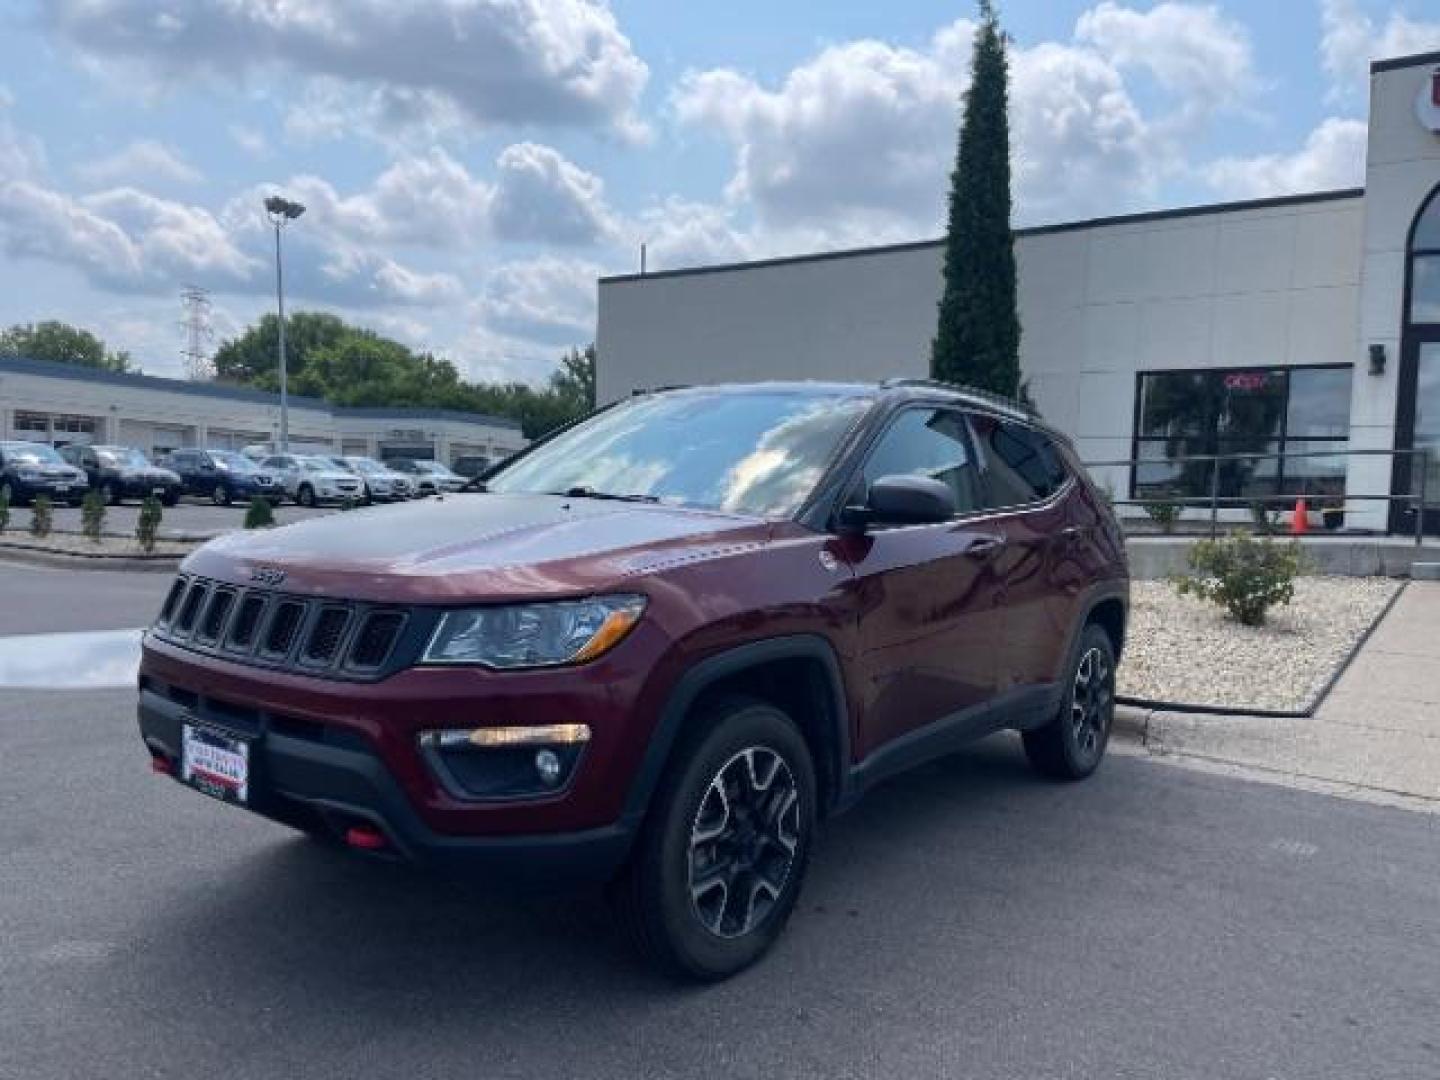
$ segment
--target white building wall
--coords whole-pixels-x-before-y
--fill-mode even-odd
[[[1351,196],[1021,233],[1017,239],[1023,372],[1046,419],[1072,434],[1087,461],[1127,459],[1131,453],[1137,371],[1196,367],[1265,366],[1356,362],[1363,198]],[[639,388],[661,385],[770,379],[877,379],[925,375],[941,285],[941,247],[929,244],[696,273],[661,274],[601,281],[597,338],[599,397],[607,402]],[[1097,470],[1119,493],[1128,490],[1128,469]]]
[[[1384,346],[1388,359],[1384,376],[1357,375],[1351,413],[1353,448],[1391,449],[1394,445],[1401,357],[1406,249],[1410,227],[1422,202],[1440,181],[1440,138],[1418,123],[1414,102],[1436,66],[1433,57],[1427,62],[1372,73],[1370,88],[1371,113],[1368,139],[1362,275],[1363,289],[1358,321],[1357,352],[1364,352],[1372,343]],[[1366,493],[1388,492],[1391,486],[1391,460],[1378,457],[1351,460],[1347,481],[1348,491]],[[1384,509],[1378,504],[1366,504],[1356,522],[1374,528],[1385,527]]]

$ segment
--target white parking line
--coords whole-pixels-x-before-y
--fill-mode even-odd
[[[97,631],[0,636],[0,688],[66,690],[132,687],[136,682],[143,628],[113,631]]]

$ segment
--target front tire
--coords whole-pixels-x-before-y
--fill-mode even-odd
[[[1092,774],[1103,759],[1113,722],[1115,702],[1115,656],[1113,643],[1103,628],[1093,623],[1085,627],[1069,670],[1064,697],[1058,714],[1045,726],[1022,734],[1024,749],[1033,767],[1044,776],[1059,780],[1080,780]]]
[[[180,494],[178,490],[170,489],[161,498],[162,505],[168,508],[176,506],[179,502]]]
[[[613,887],[613,899],[621,922],[641,952],[661,969],[679,978],[703,981],[721,980],[755,963],[777,940],[797,901],[814,839],[817,803],[814,766],[807,744],[793,721],[782,710],[751,698],[729,698],[716,703],[695,721],[659,787],[629,863]]]
[[[224,484],[216,484],[211,493],[211,498],[214,505],[221,506],[227,506],[231,504],[232,498],[230,490]]]

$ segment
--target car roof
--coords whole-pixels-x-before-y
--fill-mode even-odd
[[[1032,407],[1021,401],[977,388],[929,379],[904,377],[887,379],[876,383],[797,380],[781,380],[744,383],[660,387],[647,391],[637,391],[636,396],[648,393],[699,393],[719,395],[740,395],[758,393],[810,393],[818,396],[869,397],[877,399],[908,399],[933,401],[940,398],[968,408],[1024,422],[1058,434]]]

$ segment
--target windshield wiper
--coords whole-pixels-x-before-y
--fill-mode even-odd
[[[587,486],[574,486],[562,492],[554,492],[568,498],[584,498],[600,500],[651,503],[659,502],[659,496],[644,494],[623,494],[599,491]]]

